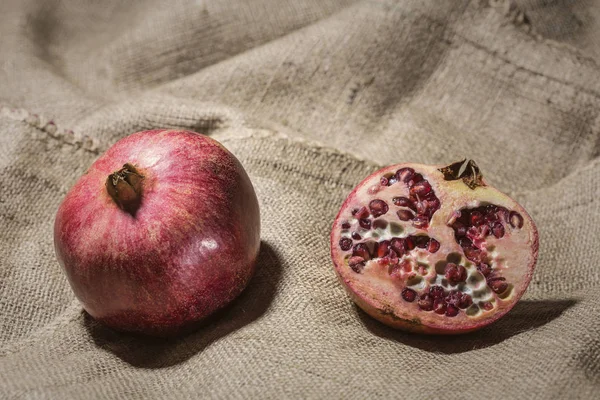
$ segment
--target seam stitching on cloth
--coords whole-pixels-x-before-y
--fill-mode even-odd
[[[81,148],[96,155],[108,147],[100,144],[99,140],[88,135],[77,135],[73,130],[67,129],[59,129],[54,120],[45,118],[39,115],[20,108],[16,108],[0,105],[0,117],[5,117],[11,120],[23,122],[45,133],[52,138],[65,144]],[[350,157],[361,162],[367,162],[379,168],[379,164],[352,153],[339,150],[328,146],[320,142],[300,137],[292,137],[284,133],[271,129],[252,127],[246,127],[256,133],[249,135],[233,135],[220,139],[220,142],[230,142],[234,140],[242,140],[256,138],[274,137],[281,140],[284,140],[292,144],[300,144],[312,149],[318,149],[332,155],[340,155]]]
[[[72,146],[75,150],[80,148],[87,152],[97,155],[100,153],[100,145],[99,140],[88,135],[79,135],[71,129],[59,129],[53,120],[45,118],[39,115],[20,108],[14,108],[3,105],[0,105],[0,116],[5,117],[11,120],[23,122],[32,127],[44,133],[51,138],[56,140],[64,144]]]

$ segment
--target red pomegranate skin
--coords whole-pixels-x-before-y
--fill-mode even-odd
[[[57,212],[54,229],[54,239],[56,255],[77,297],[91,316],[116,330],[163,336],[176,334],[194,327],[197,323],[229,303],[240,294],[253,274],[260,244],[260,222],[258,201],[249,178],[238,160],[217,141],[194,132],[175,130],[152,130],[133,134],[119,141],[97,160],[67,194]],[[141,202],[135,213],[123,211],[106,190],[107,177],[127,164],[132,164],[143,177],[141,188]]]

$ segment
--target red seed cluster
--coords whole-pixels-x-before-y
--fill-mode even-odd
[[[417,293],[413,289],[407,288],[403,289],[402,294],[402,298],[408,302],[413,302],[417,299],[417,304],[422,311],[432,311],[438,314],[453,317],[459,314],[459,309],[465,309],[473,303],[470,295],[461,292],[457,290],[447,291],[441,286],[431,286],[428,291],[417,297]]]
[[[486,262],[484,250],[482,248],[482,244],[486,237],[492,235],[500,240],[506,233],[506,228],[509,227],[520,229],[523,224],[523,219],[521,215],[514,211],[510,211],[503,207],[492,205],[488,205],[470,209],[464,209],[459,212],[459,216],[451,225],[454,230],[456,240],[463,249],[465,255],[468,259],[476,264]]]
[[[350,267],[357,273],[361,272],[366,262],[375,258],[379,258],[380,264],[387,265],[396,265],[404,255],[416,248],[422,248],[434,254],[439,249],[440,243],[436,240],[423,235],[418,236],[409,236],[404,238],[394,237],[390,240],[385,240],[373,243],[371,250],[366,242],[356,243],[353,247],[351,238],[344,238],[340,239],[340,248],[345,251],[352,249],[352,255],[349,261]]]
[[[381,183],[389,186],[402,181],[409,189],[409,197],[402,196],[393,198],[394,204],[399,207],[404,207],[395,212],[401,221],[412,221],[413,226],[420,229],[426,229],[433,215],[440,207],[440,202],[428,181],[424,179],[422,175],[417,173],[411,168],[400,168],[394,175],[389,178],[383,177]]]

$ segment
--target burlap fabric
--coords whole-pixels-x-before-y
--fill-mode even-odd
[[[272,398],[583,399],[600,397],[600,245],[600,161],[600,2],[591,0],[495,2],[477,1],[228,0],[132,1],[1,1],[0,10],[0,398],[152,398]],[[76,301],[54,257],[52,231],[54,213],[65,193],[102,151],[130,132],[159,127],[180,127],[209,134],[229,148],[246,167],[260,198],[263,228],[258,272],[240,299],[194,334],[166,341],[138,338],[115,333],[91,320]],[[540,256],[535,276],[523,300],[502,320],[479,332],[459,337],[429,337],[396,332],[372,320],[351,303],[336,280],[329,257],[328,234],[335,213],[352,186],[381,165],[407,161],[447,164],[464,156],[475,158],[491,183],[511,194],[531,212],[540,230]]]

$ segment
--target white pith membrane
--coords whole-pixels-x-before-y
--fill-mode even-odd
[[[471,189],[460,179],[446,182],[438,166],[408,165],[400,164],[383,169],[364,180],[346,200],[334,224],[331,238],[332,254],[337,273],[357,304],[368,313],[388,324],[418,330],[423,326],[443,331],[459,328],[466,330],[485,325],[500,317],[514,305],[529,283],[537,254],[537,233],[532,221],[524,209],[507,196],[490,186],[481,186]],[[507,209],[506,216],[515,215],[522,217],[522,224],[512,224],[500,216],[503,232],[497,239],[492,232],[474,241],[482,251],[483,262],[492,268],[487,277],[477,268],[477,264],[466,257],[463,248],[457,241],[455,230],[451,226],[456,219],[456,211],[476,209],[487,205],[493,205]],[[411,221],[401,221],[396,211],[408,208],[395,205],[393,199],[397,197],[409,197],[409,187],[402,181],[389,186],[381,184],[380,177],[388,177],[403,167],[410,167],[428,181],[441,205],[434,213],[427,227],[417,229]],[[398,264],[377,257],[375,243],[400,238],[416,237],[423,235],[437,240],[441,246],[433,253],[426,248],[415,248],[398,257]],[[419,300],[433,285],[444,288],[444,298],[453,290],[470,297],[469,307],[456,307],[450,311],[438,313],[426,310],[419,306]],[[365,229],[353,213],[362,206],[368,207],[373,198],[382,200],[388,205],[388,212],[376,218],[369,214],[371,229]],[[352,267],[348,264],[357,243],[366,243],[372,256],[370,260]],[[446,280],[445,271],[448,262],[466,268],[466,280],[459,282]],[[406,288],[416,291],[416,297],[412,302],[402,298],[402,291]],[[339,241],[344,238],[353,242],[349,250],[342,249]],[[494,280],[498,280],[495,292],[490,286]]]

